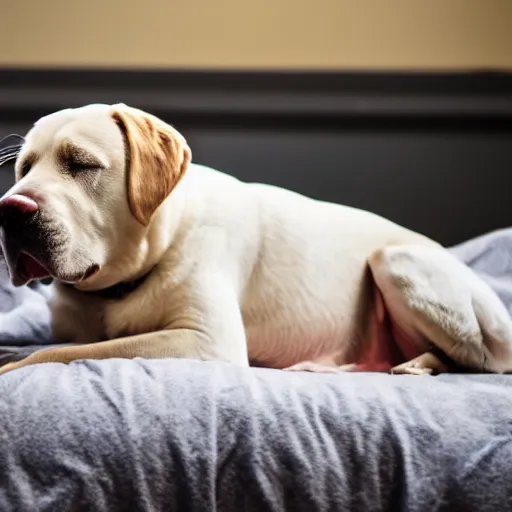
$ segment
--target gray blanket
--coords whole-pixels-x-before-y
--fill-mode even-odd
[[[240,369],[223,364],[172,360],[111,360],[42,365],[13,372],[0,378],[0,430],[3,442],[0,451],[0,510],[13,512],[72,511],[266,511],[358,511],[363,512],[512,511],[512,379],[501,376],[464,376],[418,377],[369,374],[338,376],[288,373],[262,369]]]
[[[512,510],[512,376],[456,375],[433,377],[390,376],[381,374],[339,375],[292,374],[264,369],[240,369],[225,364],[188,361],[138,360],[78,361],[69,365],[51,364],[29,367],[0,376],[0,511],[135,511],[350,510],[359,511],[481,511]],[[50,341],[45,296],[50,290],[44,286],[13,290],[4,275],[0,275],[0,334],[7,345],[5,361]],[[501,230],[451,249],[492,285],[512,313],[512,230]]]

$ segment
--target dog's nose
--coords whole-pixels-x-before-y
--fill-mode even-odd
[[[8,225],[14,221],[16,223],[28,220],[39,208],[38,204],[33,199],[21,194],[13,194],[0,200],[0,225]]]
[[[37,203],[32,199],[26,196],[19,194],[14,194],[0,200],[0,215],[6,211],[10,210],[19,212],[25,214],[32,214],[36,212],[39,208]]]

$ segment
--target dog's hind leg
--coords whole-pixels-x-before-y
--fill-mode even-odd
[[[368,260],[375,282],[381,293],[390,318],[394,339],[403,353],[411,352],[411,344],[416,344],[412,351],[418,350],[418,342],[423,348],[423,354],[393,368],[391,372],[413,374],[440,373],[449,371],[451,361],[457,366],[479,371],[500,373],[512,371],[512,321],[505,307],[493,290],[469,268],[444,249],[424,246],[408,245],[400,246],[389,246],[375,252]],[[436,347],[433,352],[428,347]]]

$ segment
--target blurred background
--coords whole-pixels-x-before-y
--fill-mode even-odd
[[[29,0],[2,4],[3,28],[0,34],[0,137],[14,132],[24,134],[37,118],[54,110],[94,102],[124,102],[157,114],[187,135],[195,161],[210,165],[249,181],[273,183],[319,198],[369,209],[451,245],[490,230],[511,225],[512,209],[509,197],[512,186],[512,2],[508,0],[369,0],[362,2],[343,0],[261,0],[257,3],[240,0],[175,0],[62,2]],[[7,188],[13,177],[5,167],[0,174],[0,187]]]

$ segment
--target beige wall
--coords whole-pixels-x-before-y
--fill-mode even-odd
[[[2,29],[0,33],[0,65],[47,66],[95,66],[265,68],[318,68],[322,69],[387,68],[512,68],[512,0],[117,0],[2,0]]]

